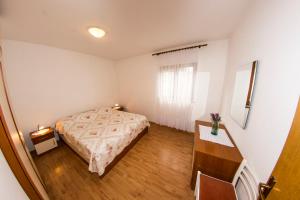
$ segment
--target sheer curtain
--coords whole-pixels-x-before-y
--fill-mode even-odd
[[[191,131],[193,126],[193,122],[192,118],[194,98],[195,93],[194,90],[197,76],[197,72],[198,50],[196,49],[194,50],[187,50],[182,52],[178,52],[159,56],[158,61],[159,71],[158,73],[157,84],[156,117],[156,122],[160,124],[182,130]]]
[[[167,66],[160,67],[158,82],[158,122],[161,124],[176,128],[182,130],[189,130],[191,124],[192,104],[193,86],[195,74],[196,67],[196,63],[189,64],[182,64]]]

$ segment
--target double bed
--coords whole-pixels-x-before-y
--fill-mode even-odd
[[[106,107],[102,108],[98,108],[66,117],[60,120],[56,124],[56,129],[61,139],[82,158],[89,164],[89,171],[98,173],[101,176],[107,173],[128,150],[147,132],[150,125],[146,117],[142,115],[119,111]]]

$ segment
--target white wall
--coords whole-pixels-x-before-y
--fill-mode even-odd
[[[2,45],[3,49],[3,66],[9,95],[18,125],[25,137],[26,142],[31,150],[34,149],[27,133],[36,129],[38,124],[45,126],[49,125],[53,126],[56,120],[67,115],[86,110],[95,106],[110,105],[114,104],[117,100],[117,86],[115,69],[112,61],[107,60],[97,57],[70,51],[46,46],[15,41],[4,40]]]
[[[1,150],[0,151],[0,189],[1,199],[12,200],[24,200],[28,199],[27,195],[26,194],[17,180],[10,168]]]
[[[300,28],[299,24],[300,20],[300,11],[299,13],[300,2],[295,0],[288,1],[274,0],[268,0],[266,1],[255,1],[244,19],[232,36],[229,43],[228,70],[226,81],[226,86],[223,104],[223,114],[225,117],[225,123],[236,142],[242,153],[254,168],[256,171],[260,180],[266,181],[271,173],[280,154],[290,128],[299,96],[300,88],[300,61],[299,57],[300,53]],[[253,104],[248,123],[247,129],[244,130],[230,118],[230,109],[232,96],[234,85],[234,75],[236,70],[239,66],[250,62],[259,59],[257,75],[257,80],[254,92]]]
[[[158,69],[155,58],[149,54],[138,56],[122,60],[115,63],[119,81],[119,102],[126,107],[129,111],[139,113],[147,116],[150,121],[155,121],[155,102],[156,78]],[[222,40],[218,41],[212,41],[208,42],[208,46],[201,49],[199,55],[199,71],[210,73],[210,79],[207,97],[207,101],[204,115],[198,118],[206,118],[210,112],[217,112],[220,110],[223,84],[227,60],[227,40]]]
[[[155,61],[149,53],[145,55],[130,58],[116,62],[116,69],[118,77],[119,83],[119,103],[124,106],[130,111],[138,113],[147,116],[149,120],[154,121],[154,112],[155,92],[155,88],[157,68],[155,66]]]

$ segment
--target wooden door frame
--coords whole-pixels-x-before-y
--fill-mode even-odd
[[[3,131],[0,131],[0,147],[3,154],[16,178],[29,198],[29,199],[34,200],[42,200],[44,199],[40,191],[39,191],[27,170],[15,146],[8,128],[4,115],[1,105],[0,106],[0,124],[3,128]],[[11,113],[14,125],[17,131],[19,131],[17,126],[12,112],[11,107],[7,94],[7,92],[1,60],[0,61],[0,75],[2,78],[2,82],[4,89],[4,94],[9,108],[9,112]],[[24,144],[18,132],[18,134],[25,152],[27,156],[27,153]],[[43,183],[40,184],[44,187]]]
[[[0,107],[0,124],[3,128],[4,129],[0,131],[0,146],[1,150],[11,169],[15,176],[27,195],[31,200],[43,200],[43,198],[41,194],[33,182],[33,181],[29,175],[16,149],[10,136],[9,130],[5,120],[3,112],[1,106]]]

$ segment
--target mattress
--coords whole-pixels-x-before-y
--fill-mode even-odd
[[[110,108],[98,108],[68,116],[60,120],[56,124],[56,129],[66,143],[85,160],[89,163],[89,171],[96,172],[100,175],[104,173],[106,166],[110,164],[117,155],[121,153],[124,148],[130,144],[132,140],[134,140],[143,129],[150,125],[146,117],[142,115],[131,113],[114,110]]]

